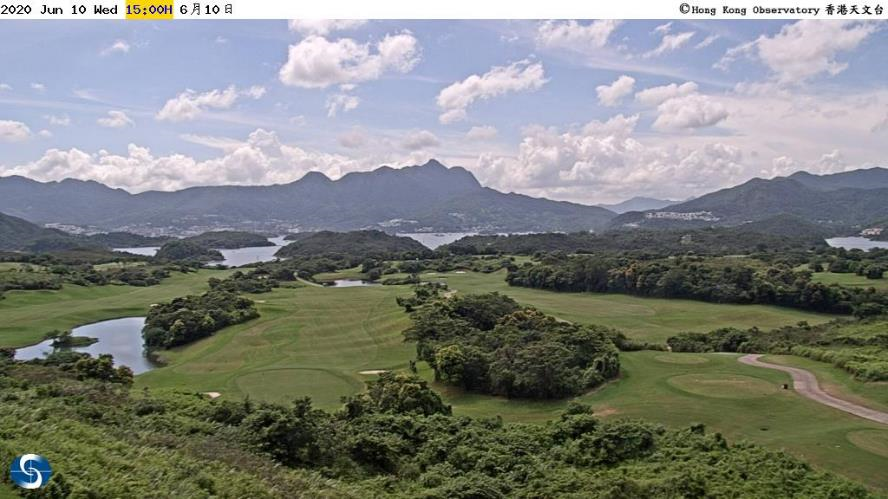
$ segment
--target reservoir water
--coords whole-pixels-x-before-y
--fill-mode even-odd
[[[218,261],[210,262],[210,265],[225,265],[231,267],[238,267],[244,265],[274,260],[276,257],[274,255],[280,248],[289,243],[284,240],[284,236],[275,237],[269,239],[275,246],[251,247],[232,249],[219,249],[224,258],[222,261]],[[114,251],[126,252],[139,255],[148,256],[154,256],[160,247],[143,247],[141,248],[115,248]]]
[[[875,241],[862,237],[839,237],[826,239],[827,244],[832,247],[839,247],[847,249],[860,249],[865,251],[876,248],[888,248],[888,241]]]
[[[97,342],[87,346],[67,348],[74,351],[88,353],[95,357],[104,354],[113,354],[115,366],[125,365],[131,368],[136,375],[158,367],[146,357],[141,332],[145,322],[145,317],[130,317],[99,322],[77,327],[72,330],[72,336],[79,336],[97,338]],[[16,349],[15,360],[29,360],[42,358],[46,355],[53,352],[52,339],[30,346]]]

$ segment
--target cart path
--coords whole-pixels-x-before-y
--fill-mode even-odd
[[[794,389],[801,395],[820,403],[868,420],[888,425],[888,413],[868,408],[833,396],[825,392],[820,388],[816,378],[811,372],[804,369],[768,363],[759,360],[762,354],[749,354],[738,358],[739,362],[753,366],[774,369],[789,373],[792,377]]]

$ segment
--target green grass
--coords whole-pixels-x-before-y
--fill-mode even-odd
[[[45,334],[53,330],[67,330],[80,325],[116,318],[145,315],[151,304],[206,290],[209,277],[216,276],[221,278],[227,275],[229,271],[202,270],[191,274],[174,273],[158,285],[147,287],[120,286],[114,285],[86,287],[67,284],[61,290],[19,291],[8,291],[0,302],[0,347],[20,347],[39,342],[44,339]]]
[[[888,437],[888,428],[819,404],[782,388],[790,379],[786,373],[739,364],[736,355],[706,354],[683,354],[645,351],[621,353],[622,378],[578,399],[592,405],[602,418],[640,418],[673,427],[686,427],[693,423],[704,423],[710,431],[722,432],[732,443],[744,439],[774,448],[783,449],[817,466],[843,475],[883,491],[888,490],[888,454],[883,453]],[[442,393],[456,414],[480,417],[502,416],[507,421],[540,422],[553,418],[566,407],[567,401],[532,402],[471,394],[440,384],[434,384],[434,388]],[[431,371],[424,365],[421,374],[431,382]]]
[[[240,399],[247,394],[253,399],[284,402],[310,395],[320,407],[331,409],[340,406],[340,397],[361,391],[368,376],[360,371],[403,368],[414,355],[414,346],[403,341],[402,331],[408,326],[409,318],[395,302],[396,295],[409,293],[409,288],[398,286],[331,288],[307,286],[293,289],[278,289],[270,293],[254,295],[261,318],[225,329],[214,336],[185,347],[164,353],[168,366],[139,376],[136,385],[157,388],[180,388],[204,392],[215,391],[230,399]]]
[[[333,272],[318,273],[313,276],[313,279],[318,282],[327,282],[342,279],[349,279],[360,280],[366,278],[366,274],[361,272],[361,266],[348,269],[344,269]]]
[[[842,273],[820,272],[812,274],[812,281],[827,284],[838,284],[843,286],[867,288],[872,287],[876,289],[884,290],[888,289],[888,278],[878,279],[868,279],[864,276],[860,276],[854,273]]]
[[[631,338],[663,344],[667,338],[681,332],[707,332],[714,329],[731,326],[745,328],[756,326],[765,330],[803,321],[813,324],[830,321],[835,316],[773,306],[718,304],[687,300],[647,298],[616,294],[580,293],[563,293],[519,287],[511,287],[504,281],[505,271],[488,274],[474,273],[456,274],[452,273],[422,274],[423,279],[447,282],[450,288],[466,293],[488,292],[495,291],[506,294],[523,304],[532,305],[547,313],[568,321],[607,325],[621,330]]]

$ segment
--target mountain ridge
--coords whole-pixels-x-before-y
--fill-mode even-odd
[[[37,223],[57,223],[94,226],[106,230],[125,230],[159,228],[216,227],[258,230],[262,224],[274,223],[304,230],[337,230],[380,229],[406,232],[427,230],[490,231],[596,230],[604,227],[616,214],[603,208],[497,191],[481,185],[471,172],[459,166],[447,167],[434,159],[426,163],[397,169],[385,166],[366,172],[351,172],[335,181],[318,172],[310,172],[294,182],[261,186],[198,186],[176,191],[149,191],[133,194],[92,181],[70,180],[43,183],[21,177],[0,177],[0,211]]]

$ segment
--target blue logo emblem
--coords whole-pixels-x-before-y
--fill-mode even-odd
[[[35,454],[25,454],[15,458],[10,467],[10,477],[17,485],[25,489],[36,489],[46,484],[52,474],[52,470],[48,461],[42,456]]]

